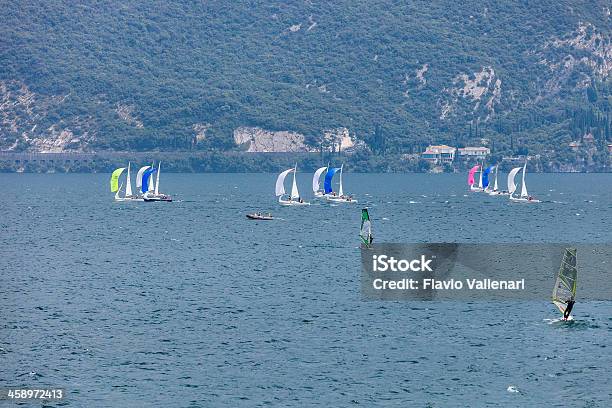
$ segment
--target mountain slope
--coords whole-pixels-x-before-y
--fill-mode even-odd
[[[82,6],[59,0],[45,0],[22,5],[7,3],[1,8],[0,47],[1,148],[17,150],[116,149],[233,149],[233,130],[245,126],[302,133],[307,143],[317,146],[325,130],[347,127],[353,137],[380,149],[373,135],[376,127],[383,129],[386,151],[412,152],[433,141],[464,145],[485,136],[501,151],[510,151],[520,145],[540,153],[589,133],[597,133],[605,142],[610,136],[610,77],[612,58],[610,5],[608,1],[431,2],[359,1],[270,3],[262,1],[148,2],[105,0]]]

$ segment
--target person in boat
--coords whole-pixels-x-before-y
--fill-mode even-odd
[[[575,299],[571,298],[566,301],[567,305],[565,311],[564,310],[563,320],[568,320],[570,316],[572,310],[575,303]]]
[[[529,196],[528,199],[528,201],[533,201],[534,197],[533,199],[533,196]]]

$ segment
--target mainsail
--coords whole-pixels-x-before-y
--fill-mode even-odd
[[[312,182],[313,193],[319,191],[320,185],[320,177],[323,172],[328,168],[326,167],[321,167],[315,171]]]
[[[341,168],[329,168],[327,172],[324,182],[324,190],[325,194],[328,194],[333,192],[332,184],[332,180],[334,175],[336,172],[341,170]]]
[[[144,166],[140,168],[137,174],[136,184],[136,188],[139,189],[141,188],[142,184],[143,175],[146,170],[150,169],[151,166]]]
[[[110,182],[110,186],[111,192],[117,192],[119,189],[118,180],[120,176],[125,169],[124,167],[114,170],[111,176]]]
[[[526,161],[523,167],[522,180],[522,184],[521,197],[524,198],[528,197],[528,194],[525,181],[526,165],[527,162]]]
[[[511,197],[514,192],[515,192],[517,187],[514,180],[516,175],[521,169],[520,167],[516,167],[518,168],[513,168],[508,175],[508,191]]]
[[[473,186],[475,182],[475,180],[474,176],[480,167],[481,166],[477,165],[473,167],[472,167],[469,172],[468,175],[468,184],[469,186]]]
[[[496,192],[498,191],[498,165],[496,165],[495,168],[495,175],[493,191]]]
[[[577,250],[574,248],[566,248],[558,273],[552,295],[552,301],[562,313],[565,313],[567,305],[569,300],[575,301],[577,274],[576,262]]]
[[[486,168],[482,176],[482,185],[485,189],[486,188],[489,186],[489,175],[494,168],[494,166],[489,166],[491,167]]]
[[[343,165],[342,163],[340,170],[340,182],[339,187],[338,194],[341,198],[344,195],[343,192],[342,173],[343,175]]]
[[[372,243],[373,239],[371,228],[371,223],[368,210],[367,208],[363,208],[361,214],[361,225],[360,236],[362,243],[369,246]]]
[[[276,196],[281,196],[286,194],[285,192],[284,185],[284,181],[287,175],[295,169],[291,168],[286,170],[279,174],[277,178],[275,192],[276,192]]]
[[[291,199],[299,199],[300,197],[296,181],[297,165],[298,164],[296,164],[293,170],[293,179],[291,195]]]
[[[148,187],[148,191],[151,192],[153,192],[155,188],[155,185],[153,179],[149,179]],[[152,172],[156,171],[154,169],[154,165],[153,162],[151,166]]]
[[[158,163],[158,168],[156,177],[155,190],[155,194],[156,196],[159,195],[159,181],[161,165],[161,162]]]
[[[127,174],[126,185],[125,196],[127,197],[131,197],[132,195],[131,181],[130,172],[131,163],[129,161],[128,165]]]
[[[482,166],[484,165],[484,161],[483,163],[480,167],[479,179],[479,183],[478,187],[482,190],[483,188],[483,173]]]

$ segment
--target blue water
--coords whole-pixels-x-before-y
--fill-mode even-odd
[[[115,203],[108,189],[108,175],[0,174],[3,202],[0,221],[1,288],[0,293],[0,386],[63,387],[69,392],[64,406],[129,407],[156,406],[196,407],[411,406],[569,406],[608,407],[612,398],[608,372],[612,364],[612,302],[578,302],[573,323],[554,322],[559,314],[549,302],[367,302],[361,300],[358,234],[361,205],[369,205],[377,242],[612,242],[612,174],[529,174],[529,192],[546,202],[539,205],[511,204],[506,198],[466,193],[464,175],[345,175],[345,189],[356,194],[360,204],[281,208],[273,195],[275,174],[162,174],[162,191],[175,195],[174,203]],[[270,222],[247,221],[245,214],[253,210],[271,211],[280,219]],[[304,196],[309,197],[310,176],[302,173],[298,180]]]

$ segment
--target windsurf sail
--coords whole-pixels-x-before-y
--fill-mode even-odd
[[[334,175],[337,171],[340,171],[340,168],[330,168],[328,170],[324,180],[324,190],[325,194],[329,194],[329,193],[333,192],[332,184],[332,180]]]
[[[130,172],[131,163],[129,161],[128,165],[127,174],[126,184],[126,188],[125,193],[126,197],[131,197],[132,195],[131,181]]]
[[[523,167],[522,180],[522,184],[521,197],[523,198],[527,198],[528,196],[528,194],[525,181],[526,165],[527,162],[526,161]]]
[[[111,176],[110,181],[110,186],[111,192],[117,192],[119,188],[118,181],[119,178],[122,173],[125,169],[126,168],[119,168],[115,170],[114,170]]]
[[[140,189],[142,185],[142,181],[143,175],[146,170],[150,169],[150,166],[144,166],[140,168],[137,174],[136,184],[136,188],[139,189]]]
[[[475,174],[478,170],[480,166],[479,165],[475,165],[477,166],[472,167],[469,172],[468,175],[468,184],[469,186],[473,186],[475,182],[474,174],[475,176]]]
[[[576,263],[577,250],[574,248],[566,248],[558,273],[552,295],[552,301],[563,314],[565,314],[568,301],[574,301],[576,293],[577,272]]]
[[[277,176],[276,186],[275,190],[276,196],[281,196],[286,194],[284,186],[285,177],[295,169],[291,168],[286,170],[279,174],[278,178]]]
[[[508,181],[507,179],[508,187],[508,191],[511,197],[514,192],[515,192],[517,187],[514,180],[516,175],[521,169],[521,167],[516,167],[518,168],[513,168],[508,175]]]
[[[320,185],[320,177],[325,170],[327,170],[327,167],[321,167],[315,171],[312,182],[313,193],[319,191]]]
[[[150,183],[152,183],[151,175],[158,170],[150,168],[143,173],[141,190],[143,194],[149,191],[150,191]]]
[[[494,168],[494,166],[490,166],[485,169],[482,178],[482,183],[484,188],[487,188],[489,185],[489,175]]]
[[[361,224],[360,237],[363,244],[368,246],[372,244],[373,238],[371,227],[371,223],[368,210],[367,208],[363,208],[361,214]]]

